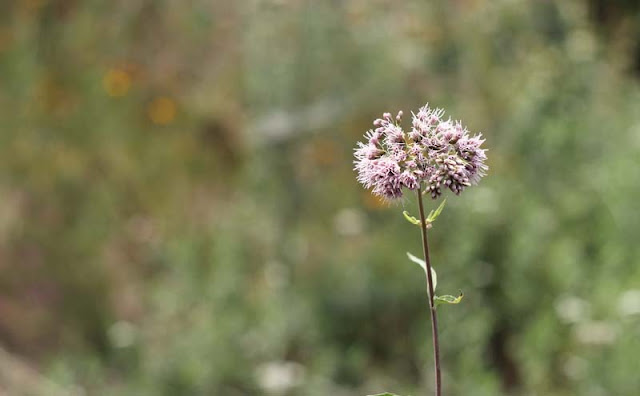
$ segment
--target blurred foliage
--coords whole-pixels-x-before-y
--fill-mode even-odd
[[[388,208],[357,185],[352,169],[352,147],[382,111],[412,110],[429,101],[487,136],[490,172],[481,185],[450,201],[430,235],[441,290],[464,290],[463,303],[440,309],[444,383],[448,395],[635,395],[640,385],[634,362],[640,351],[640,212],[636,209],[640,190],[640,92],[636,74],[640,17],[635,2],[502,0],[412,1],[365,0],[331,1],[273,0],[232,1],[125,0],[105,1],[25,0],[0,3],[0,342],[59,385],[101,395],[358,395],[390,390],[400,394],[423,394],[432,387],[429,327],[422,271],[406,259],[405,251],[420,252],[419,232],[402,218],[401,210],[416,211],[412,197]]]

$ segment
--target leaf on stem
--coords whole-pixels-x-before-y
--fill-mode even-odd
[[[431,211],[426,221],[428,222],[426,223],[431,223],[435,221],[436,219],[441,213],[446,203],[446,198],[445,198],[435,211]]]
[[[373,395],[367,395],[370,396],[398,396],[398,395],[386,392],[386,393],[377,394]]]
[[[435,306],[437,306],[441,304],[456,304],[460,303],[460,302],[464,296],[464,294],[460,290],[460,295],[456,297],[451,295],[435,296],[434,301]]]
[[[427,269],[426,264],[424,260],[417,257],[408,252],[407,251],[407,255],[410,260],[422,267],[426,274]],[[437,276],[435,271],[432,266],[431,269],[431,274],[433,289],[435,293],[437,282]]]
[[[403,211],[403,214],[406,220],[415,225],[421,225],[421,224],[420,220],[419,220],[414,217],[409,215],[410,214],[406,211]]]

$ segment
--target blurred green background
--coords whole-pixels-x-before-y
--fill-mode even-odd
[[[430,235],[441,293],[466,292],[462,304],[439,309],[445,395],[635,395],[639,394],[640,314],[640,6],[637,1],[442,0],[438,1],[342,0],[163,0],[12,0],[0,2],[0,395],[363,395],[387,390],[404,395],[431,395],[433,382],[430,331],[423,274],[404,252],[420,253],[420,232],[402,218],[402,209],[415,213],[414,197],[388,207],[356,183],[351,160],[354,145],[382,112],[412,111],[428,101],[487,137],[490,173],[478,186],[451,200]]]

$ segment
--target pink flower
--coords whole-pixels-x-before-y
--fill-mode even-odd
[[[385,113],[382,118],[374,121],[375,130],[368,131],[365,135],[367,143],[359,142],[355,151],[355,169],[358,173],[357,180],[366,188],[371,188],[374,194],[390,199],[400,198],[403,194],[402,189],[417,190],[424,181],[426,189],[434,199],[442,194],[442,188],[448,188],[458,196],[466,187],[477,183],[487,172],[485,149],[480,148],[484,141],[480,133],[472,138],[459,121],[443,120],[444,111],[440,109],[432,109],[425,105],[413,116],[412,129],[408,134],[401,128],[402,111],[393,119],[390,113]]]

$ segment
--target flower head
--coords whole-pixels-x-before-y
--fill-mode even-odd
[[[485,149],[480,148],[484,141],[481,134],[470,137],[469,132],[459,121],[445,120],[443,109],[429,109],[428,104],[419,109],[418,113],[412,115],[412,128],[410,132],[405,132],[400,125],[403,113],[399,112],[395,118],[389,113],[383,114],[382,118],[375,120],[373,124],[375,128],[365,133],[366,143],[359,142],[355,150],[355,169],[358,173],[357,180],[366,188],[371,188],[373,193],[388,199],[400,198],[403,194],[403,189],[416,190],[425,182],[425,189],[434,199],[442,195],[442,189],[447,188],[458,195],[467,187],[478,183],[487,172]]]

